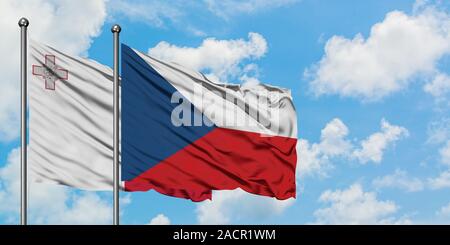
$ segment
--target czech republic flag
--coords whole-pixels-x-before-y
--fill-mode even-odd
[[[212,198],[212,190],[228,190],[240,188],[250,193],[284,199],[296,196],[295,172],[297,159],[296,151],[297,131],[296,114],[289,90],[261,84],[239,85],[213,82],[204,75],[177,64],[164,62],[122,45],[121,110],[121,176],[126,191],[146,191],[152,189],[166,195],[200,201]]]

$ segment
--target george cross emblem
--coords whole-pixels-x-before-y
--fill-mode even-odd
[[[67,81],[68,77],[68,71],[64,69],[57,67],[55,62],[56,58],[54,55],[45,55],[45,64],[44,66],[32,65],[32,74],[38,76],[42,76],[45,81],[45,89],[51,90],[55,90],[55,85],[57,80],[62,80]]]

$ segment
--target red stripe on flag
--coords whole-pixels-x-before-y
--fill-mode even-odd
[[[282,200],[296,196],[295,177],[295,171],[297,158],[296,151],[296,139],[277,136],[266,137],[257,133],[221,128],[217,128],[133,179],[125,182],[125,191],[146,191],[152,189],[166,195],[190,199],[194,201],[201,201],[212,198],[212,190],[229,190],[239,188],[251,193],[273,197]]]

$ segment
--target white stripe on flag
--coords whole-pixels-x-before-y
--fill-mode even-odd
[[[221,84],[212,82],[200,73],[174,63],[167,63],[146,55],[138,51],[134,50],[140,57],[152,67],[173,86],[199,110],[207,116],[216,126],[238,130],[260,133],[264,135],[283,136],[293,138],[297,138],[297,123],[296,114],[291,95],[288,90],[263,84],[259,84],[254,86],[245,86],[238,84]]]

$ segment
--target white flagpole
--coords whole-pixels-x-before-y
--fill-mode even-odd
[[[30,22],[25,18],[21,18],[18,23],[20,27],[21,31],[21,192],[20,225],[27,225],[27,123],[26,119],[27,115],[27,28]]]
[[[21,30],[21,84],[21,150],[21,189],[20,212],[20,225],[27,225],[27,123],[26,119],[27,115],[27,29],[29,22],[27,19],[22,17],[19,21],[18,24]]]
[[[113,123],[113,145],[114,151],[113,159],[114,163],[113,176],[114,180],[113,181],[113,194],[114,198],[113,203],[113,225],[119,225],[119,180],[120,182],[119,175],[119,121],[120,123],[119,114],[119,34],[121,30],[120,26],[116,24],[111,29],[113,36],[114,61],[113,62],[114,69],[113,78],[113,114],[114,118]]]

